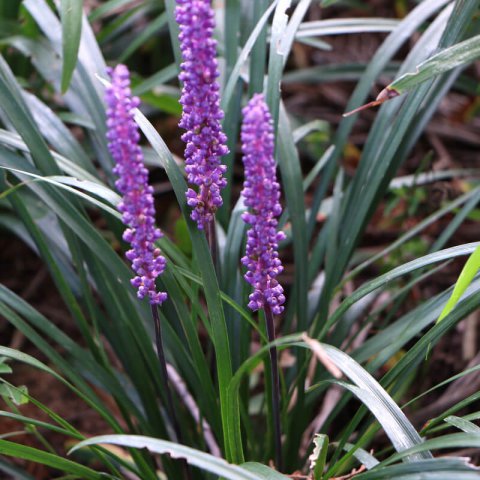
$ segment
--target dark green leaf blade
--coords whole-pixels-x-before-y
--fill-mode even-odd
[[[254,474],[239,466],[230,464],[224,460],[186,446],[158,439],[143,436],[129,435],[103,435],[83,441],[76,445],[71,451],[72,452],[86,446],[101,444],[109,444],[126,446],[134,448],[146,448],[152,452],[163,454],[168,454],[173,458],[184,458],[190,464],[223,477],[230,480],[265,480],[265,476],[261,476]]]
[[[385,88],[388,90],[394,91],[401,94],[415,87],[425,81],[436,76],[472,61],[480,56],[480,34],[469,39],[454,45],[441,51],[418,65],[414,72],[404,74]]]
[[[82,28],[82,12],[83,2],[76,0],[61,0],[62,43],[63,57],[61,88],[62,94],[68,90],[70,83],[77,61]]]
[[[102,474],[75,462],[63,458],[59,456],[30,447],[25,446],[4,440],[0,440],[0,454],[32,461],[66,472],[87,480],[98,480],[105,478]]]

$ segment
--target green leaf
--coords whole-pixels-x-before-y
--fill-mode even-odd
[[[2,108],[17,131],[22,137],[29,149],[38,167],[43,173],[50,174],[57,174],[59,171],[33,119],[31,114],[22,97],[21,89],[12,72],[9,66],[2,56],[0,56],[0,103]]]
[[[328,305],[348,264],[359,237],[365,227],[368,217],[373,211],[383,191],[388,185],[386,181],[386,172],[393,176],[394,170],[403,157],[396,155],[396,150],[403,142],[406,129],[411,125],[413,112],[417,110],[420,94],[425,95],[425,92],[419,92],[418,97],[406,100],[402,113],[395,120],[393,116],[399,107],[397,101],[384,106],[388,108],[380,111],[370,132],[369,139],[362,153],[362,160],[352,180],[345,191],[342,200],[342,212],[338,239],[338,257],[330,278],[326,278],[318,308],[311,330],[315,338],[322,331],[328,315]],[[364,101],[373,83],[401,46],[425,21],[449,1],[443,0],[427,0],[418,4],[388,37],[374,55],[353,93],[347,106],[347,110],[354,108]],[[315,195],[315,208],[319,208],[329,187],[329,182],[338,168],[337,161],[343,151],[354,123],[354,117],[349,117],[342,120],[335,136],[333,153],[330,157]],[[311,261],[311,270],[316,273],[325,260],[325,248],[321,246],[329,237],[329,229],[324,228],[317,239],[318,251]],[[434,33],[429,31],[429,35],[423,35],[417,44],[421,44],[423,48],[416,51],[415,58],[435,47],[430,40]],[[433,22],[432,26],[441,30],[446,19],[443,13],[438,16],[443,23]],[[412,130],[412,136],[422,129],[420,127]],[[423,119],[432,113],[428,112],[419,117]],[[315,215],[314,207],[311,215]]]
[[[253,30],[245,44],[240,54],[224,89],[222,97],[221,106],[224,110],[228,107],[236,86],[241,74],[241,70],[255,44],[256,40],[261,34],[262,30],[274,8],[278,4],[279,0],[274,0],[272,3],[262,16]]]
[[[76,434],[76,433],[61,427],[42,421],[32,418],[10,412],[4,411],[0,411],[0,417],[8,418],[22,423],[26,425],[33,425],[40,428],[45,429],[68,436],[75,437],[80,440],[82,440],[85,438],[80,434]]]
[[[328,436],[324,434],[315,434],[313,441],[314,443],[314,448],[313,453],[309,456],[310,465],[310,469],[313,476],[313,480],[322,480],[327,457],[329,441]]]
[[[101,184],[97,177],[89,173],[77,164],[58,154],[50,150],[50,152],[59,169],[63,170],[67,174],[80,179],[96,183]],[[0,144],[11,147],[20,151],[29,153],[28,147],[18,135],[0,128]],[[34,170],[30,163],[26,161],[21,156],[10,154],[12,155],[2,156],[2,161],[5,166],[9,166],[12,168],[17,168],[21,166],[25,170],[34,173]],[[12,159],[15,157],[17,160],[10,165],[8,159]]]
[[[27,472],[21,469],[15,465],[11,463],[5,459],[0,459],[0,470],[8,474],[13,478],[17,480],[35,480],[35,478],[27,473]]]
[[[262,464],[255,462],[247,462],[243,464],[242,463],[241,467],[253,473],[257,474],[259,479],[266,480],[286,480],[290,478]]]
[[[62,43],[63,61],[61,88],[62,94],[68,90],[73,73],[76,65],[80,42],[82,26],[82,17],[83,1],[75,0],[61,0]]]
[[[411,272],[429,265],[472,253],[477,248],[480,246],[478,242],[476,242],[446,249],[424,256],[402,265],[382,275],[367,283],[356,291],[345,300],[341,304],[334,314],[330,317],[323,330],[325,331],[331,326],[357,301],[369,293],[399,277]]]
[[[335,4],[343,0],[321,0],[321,6],[325,8]]]
[[[426,440],[424,442],[406,450],[393,454],[386,460],[380,463],[379,466],[389,465],[408,456],[423,452],[430,450],[460,448],[480,448],[480,434],[466,433],[456,433]]]
[[[168,21],[170,37],[176,64],[178,69],[182,60],[182,56],[180,48],[179,35],[179,27],[176,21],[175,16],[176,0],[165,0],[165,7],[168,17]]]
[[[95,128],[87,131],[93,146],[96,158],[104,169],[104,173],[113,183],[112,160],[107,147],[106,132],[105,107],[101,96],[103,92],[102,87],[95,78],[95,74],[105,72],[106,66],[98,45],[88,22],[84,19],[82,25],[82,33],[77,65],[68,94],[64,96],[64,101],[74,113],[94,123]],[[23,37],[19,39],[15,38],[14,46],[32,59],[32,63],[42,76],[60,93],[61,91],[60,72],[61,66],[58,60],[62,52],[61,37],[59,33],[61,29],[61,23],[51,10],[45,0],[25,0],[23,4],[43,32],[48,41],[33,41]]]
[[[291,6],[292,0],[279,0],[277,7],[276,7],[272,22],[269,54],[268,75],[265,96],[272,117],[275,136],[277,134],[280,100],[280,96],[281,78],[284,66],[288,53],[282,49],[284,39],[287,33],[288,17],[286,11]],[[278,136],[275,138],[278,140]]]
[[[452,415],[445,418],[444,421],[452,425],[465,432],[465,433],[480,434],[480,427],[466,419]]]
[[[364,473],[354,476],[355,480],[390,480],[394,479],[403,480],[449,480],[453,479],[458,480],[474,480],[479,478],[480,473],[477,468],[470,464],[466,458],[457,458],[438,458],[420,461],[412,463],[396,465],[387,467],[378,467],[366,473]]]
[[[308,248],[307,231],[305,217],[305,205],[300,161],[290,126],[288,116],[283,104],[281,102],[279,113],[278,138],[277,142],[278,154],[278,163],[282,179],[282,186],[284,191],[288,213],[292,226],[293,247],[295,262],[295,279],[296,303],[298,319],[298,331],[307,330],[307,309],[308,275]]]
[[[120,9],[124,7],[130,3],[132,3],[136,0],[109,0],[99,5],[99,6],[89,14],[89,21],[93,22],[102,18],[106,16],[113,15],[115,11]]]
[[[139,48],[149,39],[153,36],[159,33],[161,29],[163,29],[167,23],[167,15],[165,11],[155,19],[148,24],[134,39],[122,53],[119,57],[118,60],[119,63],[124,62]]]
[[[287,208],[286,213],[291,218],[293,247],[295,267],[295,282],[292,297],[287,310],[287,318],[291,319],[295,314],[297,331],[305,331],[308,327],[307,300],[308,290],[308,246],[302,173],[298,153],[291,130],[287,113],[282,103],[280,103],[277,141],[278,161]],[[295,445],[299,440],[303,426],[300,422],[294,421],[290,423],[291,428],[287,438]],[[304,409],[304,396],[303,389],[299,389],[296,406],[292,412],[292,418],[297,418]],[[300,349],[295,350],[297,365],[301,366],[304,362],[305,352]],[[287,443],[286,450],[293,454],[293,450]],[[303,383],[301,376],[298,382]],[[278,56],[279,62],[282,57]],[[299,366],[297,372],[301,371]]]
[[[154,453],[163,454],[167,454],[174,458],[183,458],[190,464],[206,471],[219,475],[223,478],[230,480],[263,480],[267,477],[252,473],[248,470],[240,466],[229,464],[224,460],[186,446],[158,439],[143,436],[127,435],[104,435],[91,438],[81,442],[71,449],[70,453],[86,446],[102,444],[111,444],[134,448],[145,448]]]
[[[346,443],[343,448],[348,452],[353,451],[353,456],[360,462],[368,469],[371,469],[380,463],[372,454],[361,448],[355,445],[348,443]]]
[[[12,369],[6,362],[7,359],[5,358],[0,358],[0,374],[8,374],[12,373],[13,370]]]
[[[160,70],[154,74],[150,77],[139,82],[132,82],[132,93],[135,95],[141,95],[149,91],[154,89],[156,87],[160,86],[176,77],[178,74],[178,69],[176,64],[171,64],[166,67]]]
[[[0,396],[7,398],[17,406],[27,404],[28,402],[28,398],[26,395],[28,394],[28,390],[26,386],[21,386],[14,389],[7,384],[0,384]]]
[[[431,214],[386,247],[357,266],[351,271],[343,281],[344,282],[350,280],[367,267],[396,249],[414,237],[429,226],[433,224],[445,215],[453,211],[465,203],[469,201],[476,205],[480,199],[480,187],[478,187],[458,197],[454,200],[438,210]]]
[[[18,317],[2,302],[0,305],[0,310],[3,316],[9,320],[16,328],[26,334],[27,338],[35,342],[40,350],[44,353],[66,372],[78,388],[76,388],[57,373],[41,362],[28,355],[6,347],[0,347],[0,354],[4,355],[9,358],[25,363],[30,366],[45,372],[49,374],[72,390],[89,405],[100,413],[112,427],[118,431],[116,420],[99,400],[75,370],[51,347],[38,335],[32,335],[32,328],[27,328],[18,321]],[[69,338],[59,332],[59,335],[65,339],[65,344],[70,348],[72,343]],[[91,359],[86,356],[85,352],[81,352],[86,363],[92,366]],[[98,365],[91,369],[97,372],[99,370]],[[101,379],[105,382],[105,376]]]
[[[296,35],[296,39],[313,36],[337,35],[358,33],[375,32],[390,32],[398,26],[400,20],[385,18],[335,18],[325,20],[305,22],[301,24]]]
[[[410,90],[425,81],[467,63],[471,62],[480,56],[480,34],[469,39],[454,45],[445,49],[421,63],[417,66],[415,72],[407,73],[403,75],[387,86],[385,90],[394,92],[398,95]]]
[[[21,445],[4,440],[0,440],[0,454],[39,463],[79,477],[86,480],[100,480],[105,479],[104,475],[77,463],[63,458],[55,454],[48,453],[34,448]]]
[[[311,348],[315,343],[322,349],[329,358],[355,385],[351,385],[344,382],[337,382],[354,393],[374,415],[382,426],[397,452],[412,448],[417,445],[422,444],[422,439],[405,415],[391,397],[375,379],[362,367],[348,355],[333,346],[322,344],[310,338],[307,343]],[[406,460],[415,461],[421,458],[431,458],[431,453],[422,451],[420,456],[413,455]]]
[[[446,305],[438,318],[437,323],[441,321],[446,315],[448,315],[458,302],[474,278],[480,267],[480,244],[471,255],[464,266],[456,283],[453,291]]]
[[[278,50],[283,56],[283,66],[285,67],[288,57],[290,54],[297,32],[300,27],[301,23],[307,12],[313,0],[299,0],[295,9],[289,21],[286,29],[284,33],[281,37]],[[273,28],[272,30],[272,42],[273,40]]]
[[[116,193],[109,189],[95,182],[87,181],[65,176],[42,176],[0,165],[0,169],[4,169],[20,175],[20,177],[33,177],[32,181],[49,183],[59,188],[70,192],[95,205],[111,215],[112,217],[120,219],[121,217],[117,210],[113,209],[89,195],[83,193],[75,189],[76,188],[86,191],[105,200],[112,205],[118,204],[120,199]],[[19,184],[5,191],[0,194],[0,199],[6,197],[11,193],[19,188],[23,184]]]
[[[264,24],[259,34],[251,51],[250,57],[249,74],[249,88],[248,93],[249,97],[256,93],[263,91],[263,86],[265,70],[265,66],[267,47],[267,26]],[[253,30],[269,6],[269,0],[257,0],[253,3],[252,30]]]

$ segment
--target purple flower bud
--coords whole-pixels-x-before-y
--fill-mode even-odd
[[[209,222],[213,220],[215,212],[222,204],[221,191],[226,185],[226,181],[223,177],[227,167],[221,164],[221,157],[227,154],[226,137],[221,128],[222,112],[219,105],[218,67],[216,57],[216,42],[213,38],[214,14],[209,0],[177,0],[176,19],[180,29],[179,37],[183,60],[179,77],[184,85],[180,102],[183,106],[183,112],[179,126],[186,131],[182,136],[182,140],[186,143],[185,156],[187,178],[189,183],[197,186],[197,190],[189,189],[186,194],[188,205],[194,209],[190,217],[197,222],[198,228],[204,229]]]
[[[281,214],[280,195],[280,187],[276,177],[276,167],[274,157],[274,136],[271,116],[262,94],[256,94],[243,110],[243,120],[241,135],[245,179],[242,194],[245,204],[250,210],[242,215],[242,219],[251,226],[247,233],[246,255],[240,260],[248,268],[244,278],[255,288],[250,297],[249,308],[255,311],[268,304],[274,314],[280,314],[284,309],[283,304],[285,300],[282,287],[275,278],[284,270],[278,255],[278,242],[286,238],[283,232],[277,232],[278,221],[277,217]]]
[[[155,213],[152,187],[148,185],[148,170],[144,167],[142,150],[138,144],[140,137],[137,125],[134,120],[134,110],[139,104],[139,99],[131,95],[129,72],[126,66],[119,65],[113,69],[108,68],[107,72],[111,77],[112,84],[106,88],[105,99],[107,106],[108,147],[116,165],[112,171],[119,177],[115,185],[123,196],[122,201],[117,207],[122,214],[122,222],[128,226],[123,235],[123,239],[131,245],[132,249],[126,252],[126,258],[132,262],[132,267],[137,275],[131,280],[131,284],[138,289],[137,296],[141,298],[148,297],[151,304],[162,304],[167,298],[166,292],[156,292],[155,280],[158,275],[162,274],[165,268],[166,261],[153,242],[163,236],[161,231],[155,227]]]

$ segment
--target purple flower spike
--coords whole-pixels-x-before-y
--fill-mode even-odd
[[[269,305],[274,314],[280,314],[284,309],[283,304],[285,300],[282,287],[275,278],[284,270],[278,255],[278,242],[285,238],[284,232],[277,232],[278,223],[277,218],[283,211],[279,202],[280,196],[280,187],[276,177],[276,169],[274,157],[274,136],[271,116],[262,94],[256,94],[243,110],[243,120],[241,136],[245,178],[242,194],[245,204],[250,210],[242,215],[242,219],[252,227],[248,230],[247,237],[246,255],[242,259],[242,263],[248,268],[244,278],[254,287],[254,291],[249,297],[250,301],[248,305],[251,310],[255,311]]]
[[[105,100],[107,104],[107,135],[109,150],[116,164],[113,171],[119,178],[116,182],[116,187],[124,197],[117,208],[122,214],[122,221],[128,227],[123,234],[123,239],[131,245],[132,249],[126,252],[126,256],[132,263],[132,267],[137,275],[131,280],[131,284],[138,289],[137,296],[141,298],[148,297],[151,304],[162,304],[167,298],[166,292],[156,292],[155,279],[164,272],[166,261],[159,249],[155,245],[155,241],[162,237],[161,230],[155,227],[155,213],[153,195],[153,189],[148,183],[148,171],[143,164],[143,154],[139,144],[140,136],[137,125],[134,120],[134,110],[139,104],[139,99],[131,95],[129,71],[125,65],[119,65],[113,69],[108,68],[107,72],[111,77],[111,86],[107,87],[105,94]]]
[[[209,0],[177,0],[176,20],[180,28],[179,37],[183,60],[179,77],[184,85],[180,102],[183,106],[183,113],[179,126],[186,131],[181,138],[186,144],[185,157],[188,182],[198,187],[196,191],[191,188],[186,192],[187,204],[194,209],[190,217],[197,222],[198,228],[203,229],[214,219],[215,212],[222,204],[221,191],[226,185],[226,181],[223,177],[227,167],[221,164],[221,157],[227,154],[226,137],[221,128],[222,112],[219,105],[219,86],[217,81],[218,71],[216,56],[216,42],[213,38],[214,14]]]

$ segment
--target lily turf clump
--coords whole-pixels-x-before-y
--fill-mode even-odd
[[[0,8],[0,21],[18,26],[0,57],[0,229],[9,231],[4,255],[9,255],[12,236],[39,257],[43,264],[35,277],[10,275],[23,262],[30,273],[33,265],[7,257],[5,284],[0,285],[0,323],[7,336],[19,333],[43,358],[35,358],[10,346],[0,348],[0,415],[34,432],[36,446],[6,431],[0,440],[0,474],[29,479],[35,462],[46,477],[168,479],[224,478],[230,480],[298,477],[311,478],[479,478],[479,469],[463,458],[465,449],[480,448],[475,421],[475,351],[471,341],[456,358],[451,378],[430,378],[428,367],[437,368],[445,343],[459,344],[459,322],[467,319],[467,337],[480,304],[480,248],[476,243],[447,247],[480,202],[480,182],[468,172],[448,171],[448,178],[462,176],[465,189],[422,219],[423,209],[415,210],[414,228],[389,241],[378,230],[394,215],[412,211],[404,194],[399,213],[388,208],[396,172],[409,173],[428,140],[429,121],[452,87],[464,99],[476,93],[468,80],[474,69],[463,69],[462,89],[457,89],[459,68],[478,56],[479,37],[474,36],[479,2],[432,0],[408,3],[405,17],[386,6],[395,19],[351,18],[351,2],[247,0],[170,0],[163,2],[105,2],[9,0],[7,8]],[[328,65],[316,37],[328,29],[349,36],[378,29],[383,45],[363,64]],[[36,397],[37,389],[23,390],[21,375],[7,376],[22,362],[61,383],[89,409],[71,424],[66,403],[54,413]],[[370,106],[415,87],[402,99],[371,113],[378,118],[354,127],[354,117],[341,118],[344,109],[361,116],[372,84],[397,71],[407,72],[388,86]],[[453,289],[427,283],[454,258],[472,254]],[[108,70],[105,117],[98,78],[106,73],[103,47],[112,65],[126,59],[138,68],[133,81],[123,64]],[[346,173],[342,157],[351,143],[359,145],[359,163],[354,175]],[[181,121],[184,154],[180,152],[167,130]],[[31,418],[20,404],[28,400],[51,418]],[[433,410],[424,393],[437,391],[451,382]],[[398,403],[410,405],[414,393],[416,429]],[[346,105],[322,101],[322,93],[342,100],[351,86],[353,94]],[[65,459],[63,446],[71,444],[89,450]],[[90,426],[114,433],[84,440]],[[45,278],[46,298],[28,297]],[[315,88],[299,88],[299,84],[315,82],[325,66],[328,71]],[[153,192],[145,159],[161,183]],[[69,321],[56,323],[50,312],[59,312]],[[161,204],[168,217],[156,216],[154,205]],[[386,272],[376,263],[383,258],[393,268]],[[93,5],[86,18],[80,10],[86,2]],[[412,303],[411,287],[423,293]],[[179,118],[178,83],[183,90]],[[140,147],[142,129],[149,144]],[[194,466],[182,471],[182,458]],[[405,247],[408,255],[397,255],[394,250]],[[137,94],[145,100],[143,116]],[[102,424],[91,424],[91,412]],[[286,349],[279,363],[277,349]],[[446,458],[436,450],[449,449]],[[455,412],[471,412],[460,419]]]
[[[122,214],[122,221],[128,227],[122,237],[133,247],[125,253],[137,275],[130,281],[137,290],[137,296],[141,299],[147,296],[150,302],[157,336],[157,349],[162,372],[168,393],[170,411],[178,439],[180,433],[170,392],[160,322],[156,306],[162,304],[167,298],[167,294],[156,290],[155,279],[164,272],[166,262],[155,242],[164,235],[155,225],[155,212],[152,187],[148,183],[148,171],[144,164],[142,151],[139,145],[140,135],[134,119],[134,111],[139,105],[139,99],[131,95],[129,71],[125,65],[119,65],[108,70],[112,83],[106,90],[108,139],[110,152],[116,163],[114,171],[119,177],[115,184],[123,196],[118,208]],[[243,109],[241,137],[245,179],[242,194],[245,204],[250,210],[241,216],[250,227],[247,233],[246,254],[241,261],[246,267],[245,279],[253,288],[248,306],[253,311],[264,309],[269,342],[275,339],[274,316],[283,313],[285,298],[283,289],[276,277],[284,270],[278,254],[278,242],[285,238],[284,232],[277,231],[278,218],[282,211],[280,203],[280,186],[277,181],[274,155],[274,139],[272,119],[262,94],[256,94]],[[196,149],[195,145],[202,145],[206,137],[213,149],[219,146],[218,137],[223,143],[227,139],[218,127],[214,134],[210,129],[205,137],[205,129],[193,128],[181,137],[188,138],[186,155],[193,153],[186,161],[186,169],[191,179],[193,172],[205,171],[205,156],[211,150],[205,149]],[[280,396],[277,351],[276,347],[271,347],[270,352],[272,378],[276,455],[277,467],[281,466],[281,437],[279,400]],[[203,92],[193,89],[188,82],[184,89],[184,113],[181,124],[194,125],[195,119],[201,118],[202,125],[217,125],[221,115],[216,107],[213,112],[206,109],[197,117],[190,106],[196,105],[195,96]],[[207,210],[197,208],[192,214],[200,229],[215,222],[215,201]],[[203,9],[208,3],[198,0],[199,10],[193,9],[194,15],[200,11],[210,26],[211,12]],[[210,200],[212,192],[220,194],[216,187],[208,193],[207,185],[212,187],[213,182],[202,183],[200,191]],[[210,174],[218,181],[218,173],[225,170],[218,164]],[[177,18],[183,20],[187,10],[178,9]],[[220,161],[217,154],[206,159],[216,164]],[[218,94],[214,93],[215,104],[218,108]],[[192,195],[193,190],[188,189],[187,197]],[[215,52],[214,45],[209,53]]]
[[[182,98],[184,109],[180,125],[189,130],[181,137],[186,143],[186,168],[189,180],[200,186],[198,195],[191,188],[187,192],[188,203],[195,207],[192,216],[199,228],[204,229],[215,222],[214,212],[221,203],[220,188],[227,184],[221,175],[226,169],[219,163],[221,154],[227,153],[225,136],[221,131],[219,120],[223,117],[219,107],[218,86],[214,80],[218,73],[215,58],[215,41],[207,36],[206,49],[202,44],[198,24],[213,30],[213,15],[208,3],[202,0],[193,1],[193,5],[183,0],[177,8],[177,19],[182,27],[181,39],[185,60],[180,77],[185,83]],[[280,186],[276,178],[276,167],[274,157],[274,136],[271,116],[262,94],[256,94],[244,109],[241,135],[245,180],[242,194],[245,204],[250,210],[241,216],[250,227],[247,233],[246,254],[241,260],[247,269],[245,280],[254,287],[248,306],[253,312],[264,308],[269,341],[276,339],[273,316],[283,313],[285,298],[283,289],[276,277],[284,270],[278,254],[278,242],[285,238],[284,232],[277,232],[278,218],[282,211],[280,203]],[[163,235],[155,225],[152,187],[148,185],[148,171],[144,165],[142,152],[138,144],[140,136],[132,113],[139,104],[139,99],[131,96],[128,68],[120,65],[110,71],[113,85],[106,90],[109,147],[116,162],[114,172],[120,177],[115,184],[124,197],[118,208],[123,213],[122,220],[129,227],[122,236],[134,247],[126,253],[137,275],[131,282],[138,290],[139,299],[148,296],[152,305],[163,303],[167,297],[166,292],[156,292],[155,278],[164,271],[166,261],[154,243]],[[271,347],[270,352],[272,367],[273,405],[277,466],[281,461],[281,451],[279,405],[279,379],[276,347]],[[193,59],[207,61],[203,75],[199,73],[201,68]],[[159,342],[162,370],[166,371],[163,349]],[[153,308],[155,324],[159,324],[157,310]]]

